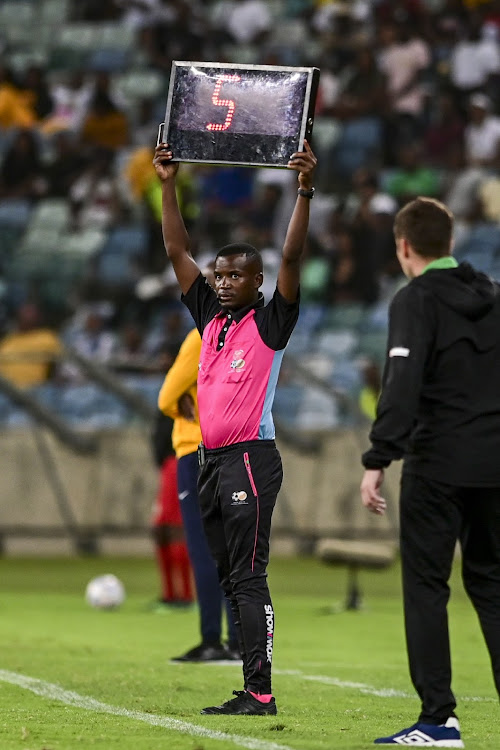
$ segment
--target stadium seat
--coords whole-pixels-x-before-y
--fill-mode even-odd
[[[117,227],[110,231],[101,252],[103,253],[121,253],[128,256],[137,256],[143,254],[147,244],[147,231],[143,226],[137,225],[135,226],[125,226]]]
[[[89,257],[96,253],[102,246],[106,238],[106,234],[100,230],[87,229],[79,232],[65,234],[61,235],[60,245],[63,251],[69,253],[82,256]]]
[[[365,308],[362,304],[353,303],[349,303],[337,305],[327,311],[324,322],[324,327],[330,329],[357,329],[360,325],[365,313]]]
[[[30,220],[30,229],[47,229],[62,230],[66,228],[69,220],[70,210],[69,203],[63,199],[48,199],[39,202],[32,212]]]
[[[11,198],[13,199],[8,198],[0,201],[0,227],[10,227],[24,229],[28,223],[31,210],[31,203],[27,200]]]
[[[119,426],[125,424],[129,417],[128,411],[116,397],[96,385],[87,383],[80,385],[71,385],[60,389],[57,410],[70,423],[84,427],[93,429]]]
[[[46,252],[58,252],[61,234],[58,228],[49,227],[43,228],[30,226],[23,238],[19,249],[19,253],[39,252],[40,254]]]
[[[87,69],[93,71],[102,71],[112,73],[123,71],[127,66],[129,59],[128,51],[124,50],[103,48],[93,51],[89,56],[86,63]]]
[[[157,407],[158,394],[164,379],[163,373],[162,375],[150,375],[146,376],[142,375],[138,376],[134,375],[127,376],[123,378],[124,383],[132,390],[137,392],[141,395],[153,406]]]
[[[130,26],[125,25],[121,23],[105,23],[99,25],[99,44],[95,48],[111,49],[116,50],[131,50],[135,42],[135,30]]]
[[[358,336],[353,330],[347,329],[343,330],[339,329],[334,331],[330,330],[322,331],[314,337],[314,343],[315,351],[325,354],[332,358],[340,358],[347,357],[353,353],[358,343]]]
[[[0,259],[3,261],[9,259],[17,250],[20,244],[22,236],[22,230],[14,227],[0,227]]]
[[[357,168],[362,166],[379,153],[382,143],[382,128],[381,121],[373,117],[366,117],[350,121],[344,124],[338,141],[335,148],[334,157],[335,170],[344,177],[350,177]]]
[[[359,355],[366,356],[382,365],[385,360],[387,349],[387,332],[368,332],[360,334],[358,352]]]
[[[43,22],[58,26],[67,19],[69,10],[69,0],[42,0],[40,7],[39,14],[40,20]]]
[[[332,430],[338,426],[340,422],[338,406],[333,398],[327,394],[315,388],[306,388],[299,406],[295,421],[295,425],[296,429],[315,432],[328,431]]]
[[[337,389],[342,391],[352,398],[357,400],[362,386],[362,381],[359,364],[356,360],[347,359],[339,359],[335,361],[332,373],[330,379],[331,384]]]
[[[126,74],[119,76],[115,84],[116,93],[130,102],[146,98],[156,98],[161,93],[165,86],[166,80],[158,71],[143,69],[136,69],[130,71]]]
[[[87,52],[99,48],[101,43],[100,29],[99,25],[87,23],[68,23],[62,25],[59,29],[56,45],[57,47],[75,50],[85,51]]]
[[[130,258],[126,255],[114,252],[100,254],[97,260],[96,268],[97,272],[97,278],[101,283],[111,286],[130,286],[135,280],[130,263]]]
[[[282,385],[278,384],[275,395],[273,412],[280,421],[289,427],[294,427],[299,408],[303,395],[304,391],[303,387],[296,384],[286,384]]]
[[[12,25],[28,25],[36,21],[36,4],[27,0],[10,0],[0,3],[0,28],[7,29]]]

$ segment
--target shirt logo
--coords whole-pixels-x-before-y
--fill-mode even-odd
[[[232,501],[231,505],[245,505],[249,504],[246,501],[247,497],[247,493],[244,491],[240,491],[238,492],[233,492],[232,497]]]
[[[408,357],[410,352],[410,349],[405,347],[401,347],[397,346],[399,347],[394,347],[390,349],[389,353],[389,357]]]
[[[245,351],[241,350],[236,350],[233,354],[233,358],[230,365],[232,371],[240,372],[244,370],[246,362],[242,357]]]

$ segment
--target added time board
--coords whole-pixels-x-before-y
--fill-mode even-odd
[[[164,123],[160,125],[158,142],[169,142],[175,161],[254,166],[285,167],[292,153],[303,149],[303,138],[310,140],[313,126],[315,104],[320,72],[318,68],[210,63],[187,61],[173,61]]]

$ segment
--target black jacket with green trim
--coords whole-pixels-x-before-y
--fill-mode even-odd
[[[404,470],[456,486],[500,486],[500,285],[465,262],[456,268],[430,270],[414,279],[396,294],[390,307],[387,355],[376,419],[370,434],[372,446],[362,457],[363,466],[369,469],[385,468],[394,460],[404,458]]]

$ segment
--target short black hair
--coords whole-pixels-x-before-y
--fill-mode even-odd
[[[234,243],[226,245],[219,250],[216,255],[216,259],[219,257],[226,257],[236,255],[244,255],[248,258],[254,260],[258,267],[259,271],[263,271],[263,263],[261,253],[253,246],[248,243],[242,242]]]

